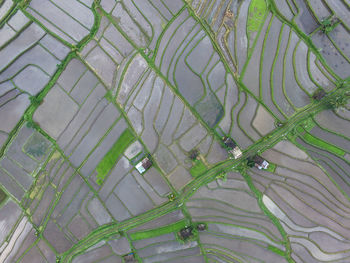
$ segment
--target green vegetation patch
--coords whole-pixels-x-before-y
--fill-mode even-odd
[[[224,171],[220,171],[216,177],[216,179],[221,180],[224,182],[226,182],[227,178],[227,173]]]
[[[321,26],[320,28],[323,33],[327,34],[334,30],[335,28],[339,23],[338,19],[331,17],[329,17],[321,21]]]
[[[5,200],[6,200],[7,196],[5,192],[0,188],[0,207]]]
[[[158,236],[180,231],[182,229],[188,225],[187,220],[185,219],[182,220],[175,223],[164,226],[156,229],[148,230],[141,232],[131,233],[130,236],[131,240],[136,241],[134,240],[139,240],[156,237]]]
[[[257,32],[262,24],[263,24],[267,10],[267,5],[265,1],[266,0],[252,0],[251,4],[250,4],[248,12],[247,29],[248,33],[253,32]]]
[[[194,177],[197,177],[205,172],[206,172],[207,168],[205,164],[204,164],[202,160],[195,160],[194,164],[190,170],[190,174]]]
[[[267,171],[272,172],[270,173],[274,173],[276,169],[276,164],[270,163],[269,164],[268,168],[267,166]]]
[[[316,125],[316,124],[312,118],[309,118],[305,120],[299,125],[301,126],[308,132],[310,132]]]
[[[346,152],[340,148],[329,143],[318,138],[307,132],[302,136],[302,137],[304,141],[310,144],[323,149],[336,155],[340,156],[344,156]]]
[[[316,125],[316,124],[312,118],[309,118],[303,121],[295,127],[287,134],[287,138],[294,143],[295,143],[295,139],[299,136],[303,137],[305,133],[310,132]]]
[[[274,246],[270,245],[268,245],[267,249],[268,247],[268,249],[276,254],[281,255],[279,256],[285,257],[285,252],[282,250]]]
[[[113,95],[111,91],[109,91],[111,90],[107,91],[104,97],[106,99],[110,102],[113,103],[114,101]]]
[[[116,162],[121,154],[122,154],[131,143],[134,139],[134,135],[132,133],[129,129],[126,129],[121,135],[108,152],[99,163],[96,168],[97,176],[97,182],[100,186],[101,185],[105,177],[108,173],[113,167]]]

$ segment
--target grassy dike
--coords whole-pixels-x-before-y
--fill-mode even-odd
[[[99,27],[100,21],[100,16],[97,10],[98,5],[101,0],[95,0],[93,4],[92,10],[95,17],[95,21],[89,35],[88,35],[80,42],[76,46],[68,45],[71,49],[71,51],[63,61],[58,65],[57,64],[57,69],[50,81],[46,84],[42,91],[38,93],[35,97],[30,98],[31,103],[20,120],[15,127],[10,133],[8,138],[6,142],[0,151],[0,156],[2,156],[12,139],[17,133],[19,128],[24,122],[28,122],[32,127],[36,129],[40,132],[41,130],[39,126],[35,124],[32,118],[34,113],[41,103],[44,98],[48,93],[54,85],[59,77],[62,73],[70,61],[75,58],[79,58],[77,52],[81,51],[86,44],[94,37]],[[26,0],[17,0],[15,9],[11,10],[10,15],[12,16],[17,10],[21,10],[30,20],[40,25],[46,32],[51,33],[49,30],[44,27],[34,18],[29,15],[24,9],[28,6],[30,1]],[[59,41],[64,42],[61,38],[56,37]],[[6,21],[10,18],[8,16],[4,18]],[[56,142],[49,137],[49,140],[55,143]],[[0,23],[4,23],[2,20]]]
[[[88,248],[100,241],[119,236],[119,232],[127,230],[163,215],[178,209],[178,206],[185,202],[190,195],[195,193],[196,189],[215,179],[216,175],[224,169],[229,169],[240,164],[242,160],[230,161],[220,164],[200,175],[190,184],[186,191],[184,191],[177,197],[175,201],[167,203],[141,215],[120,223],[112,223],[99,227],[59,257],[61,262],[70,262],[75,255],[82,253]],[[0,153],[2,155],[6,146],[11,142],[11,138],[16,135],[19,128],[26,121],[40,132],[47,137],[57,146],[56,142],[52,139],[33,122],[32,118],[33,114],[59,77],[66,66],[73,58],[77,58],[77,52],[81,50],[94,36],[98,29],[100,18],[98,11],[99,1],[94,1],[93,11],[95,16],[95,23],[90,34],[85,38],[76,46],[69,45],[72,50],[65,60],[60,64],[54,76],[41,92],[32,101],[24,116],[11,133],[8,140]],[[255,195],[261,208],[264,212],[272,221],[277,226],[285,240],[286,252],[278,250],[273,247],[267,248],[276,253],[285,257],[289,262],[293,262],[290,256],[290,245],[286,234],[279,221],[266,207],[262,201],[262,194],[254,185],[251,179],[245,170],[240,170],[242,175]],[[257,142],[245,152],[246,156],[261,149],[265,149],[272,146],[278,140],[284,139],[282,138],[276,139],[270,135]],[[208,28],[200,18],[196,17],[195,13],[190,11],[190,13],[203,27],[211,38],[215,50],[223,57]],[[170,84],[167,80],[156,67],[153,61],[143,54],[143,50],[136,48],[146,60],[150,67],[166,81],[169,86]],[[131,238],[135,240],[149,237],[158,234],[153,230],[135,233]],[[156,230],[165,232],[170,231],[172,232],[178,229],[184,223],[176,223]],[[269,1],[269,7],[277,16],[278,14],[273,5],[271,5],[272,1]],[[20,7],[24,9],[29,1],[22,1],[23,5]],[[303,34],[296,26],[292,27],[297,31],[299,35]],[[181,96],[174,87],[170,86],[179,97]],[[313,46],[315,54],[322,58],[315,48]],[[226,62],[222,61],[227,69],[229,68]],[[310,47],[313,42],[308,41],[307,43]],[[260,4],[262,0],[253,0]],[[294,123],[292,117],[292,124],[296,126],[297,121]],[[240,85],[241,88],[248,91],[244,86]],[[193,112],[192,107],[185,103]],[[197,113],[195,116],[200,120]],[[187,4],[189,11],[191,7]],[[304,33],[304,37],[308,38]],[[56,199],[59,200],[60,196]]]
[[[20,128],[25,122],[29,126],[35,129],[43,135],[56,146],[56,149],[59,149],[55,140],[54,140],[33,121],[33,114],[40,105],[44,98],[55,84],[57,80],[60,76],[70,61],[75,58],[79,58],[77,54],[95,35],[99,27],[100,21],[100,16],[97,10],[98,4],[100,0],[95,0],[92,9],[95,19],[94,24],[89,34],[80,42],[75,46],[66,43],[61,39],[56,36],[25,11],[30,2],[29,0],[15,1],[16,5],[6,17],[6,21],[0,21],[1,24],[5,23],[17,10],[21,10],[31,21],[38,24],[47,32],[71,48],[71,52],[67,56],[57,67],[57,69],[50,81],[48,82],[40,93],[34,97],[30,97],[31,104],[26,110],[23,116],[12,131],[11,131],[7,140],[0,151],[0,157],[4,155],[9,147],[13,139],[17,134]],[[22,257],[34,246],[35,246],[42,236],[42,232],[45,228],[47,221],[36,230],[37,241],[27,248],[22,255]],[[50,210],[49,214],[51,213],[58,202],[61,194],[59,193],[53,205]],[[54,251],[56,250],[47,242],[43,239],[46,244]],[[29,222],[31,222],[31,215],[26,212]],[[34,187],[37,183],[37,179],[33,183]],[[63,157],[62,152],[58,150]],[[92,190],[94,189],[88,184]],[[30,191],[26,194],[30,195]]]
[[[297,34],[307,45],[313,52],[316,56],[322,63],[331,75],[337,80],[341,80],[328,65],[327,63],[320,53],[318,49],[313,43],[310,37],[307,35],[301,30],[297,26],[294,21],[291,22],[286,19],[279,11],[276,6],[274,2],[274,0],[266,0],[268,4],[269,9],[272,13],[278,17],[280,21],[289,26],[294,30]]]
[[[130,229],[160,216],[168,213],[177,209],[178,205],[182,205],[187,199],[195,193],[198,188],[215,179],[217,175],[226,169],[229,170],[233,167],[238,166],[241,160],[231,160],[217,165],[205,173],[200,175],[187,186],[173,202],[169,202],[146,213],[121,223],[115,223],[102,226],[94,231],[62,255],[62,262],[70,262],[74,256],[81,253],[88,248],[102,240],[106,240],[120,231],[124,231]],[[296,125],[301,121],[308,117],[310,113],[324,109],[322,106],[318,107],[311,106],[302,110],[302,111],[295,115],[281,128],[257,142],[245,151],[244,156],[269,148],[284,138],[282,135],[288,133]],[[276,225],[285,239],[286,252],[282,252],[272,247],[268,248],[281,256],[281,253],[289,262],[293,262],[290,256],[290,245],[286,234],[277,218],[275,218],[262,202],[262,193],[258,191],[245,171],[241,171],[243,176],[255,194],[262,209]],[[212,33],[206,23],[196,16],[190,5],[184,0],[190,14],[195,20],[201,24],[203,28],[210,37],[215,49],[223,59],[222,54],[215,41]],[[133,45],[147,61],[151,68],[155,70],[157,74],[161,74],[155,66],[153,60],[146,57],[141,49]],[[153,235],[155,232],[143,232],[141,236],[134,235],[134,238],[142,238],[146,235]],[[227,63],[224,61],[225,68],[232,73]],[[238,85],[243,89],[250,93],[243,85]],[[174,93],[179,95],[175,88]],[[168,83],[166,79],[161,75],[162,78]],[[272,5],[268,5],[270,9]]]
[[[220,174],[225,171],[229,171],[234,168],[245,162],[245,158],[270,148],[278,142],[286,138],[287,134],[292,131],[295,127],[309,118],[309,116],[326,109],[327,99],[338,95],[339,91],[335,91],[319,102],[316,102],[290,118],[282,127],[278,128],[263,138],[262,138],[243,152],[242,158],[235,160],[228,160],[218,164],[211,168],[184,187],[184,188],[174,200],[138,216],[119,223],[112,223],[99,227],[79,242],[74,245],[71,249],[62,254],[62,258],[61,262],[71,262],[75,256],[82,253],[88,248],[103,240],[107,240],[121,231],[126,231],[140,225],[174,211],[184,204],[196,192],[198,188],[212,181]],[[287,237],[278,219],[271,214],[262,201],[262,193],[257,190],[250,178],[243,169],[242,175],[256,196],[260,207],[271,219],[281,232],[283,237]],[[287,239],[285,242],[286,251],[285,256],[288,261],[293,262],[290,256],[291,250]],[[350,90],[350,87],[345,90]]]
[[[274,216],[267,208],[263,202],[262,197],[263,199],[263,194],[257,189],[252,181],[251,177],[247,174],[246,169],[247,168],[243,165],[237,169],[246,181],[248,185],[251,190],[255,195],[257,199],[258,203],[259,206],[266,216],[268,216],[270,219],[278,229],[284,239],[283,245],[284,245],[286,250],[284,251],[272,246],[269,246],[268,249],[277,254],[282,256],[286,258],[287,261],[291,263],[295,261],[291,258],[291,248],[289,240],[287,234],[283,228],[280,222],[277,217]]]

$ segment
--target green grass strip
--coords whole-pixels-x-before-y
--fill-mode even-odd
[[[5,192],[0,188],[0,207],[2,203],[2,202],[6,200],[7,196]]]
[[[304,142],[306,142],[312,145],[316,146],[325,150],[336,155],[340,156],[344,156],[346,152],[343,150],[329,143],[318,138],[307,132],[301,137],[306,141]]]
[[[267,249],[273,252],[278,255],[283,256],[281,257],[285,257],[285,252],[282,250],[274,246],[270,245],[269,244],[267,248],[269,248]]]
[[[267,5],[265,1],[266,0],[252,0],[251,4],[250,4],[248,12],[247,29],[248,33],[251,32],[257,32],[259,29],[262,23],[264,23],[265,17],[265,15],[267,11]]]
[[[114,165],[119,157],[126,149],[130,143],[134,140],[134,136],[130,130],[126,129],[110,149],[108,152],[99,163],[96,168],[98,181],[99,184],[103,184],[102,183],[105,177],[109,171]]]
[[[148,230],[141,232],[131,233],[130,235],[130,239],[134,241],[136,240],[140,240],[150,238],[156,237],[158,236],[180,231],[180,230],[188,225],[186,219],[184,219],[175,223],[171,224],[155,229]]]
[[[190,174],[194,177],[196,177],[202,174],[207,171],[207,167],[206,166],[202,161],[203,160],[196,160],[195,163],[190,170]]]

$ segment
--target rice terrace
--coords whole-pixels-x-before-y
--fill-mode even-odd
[[[350,263],[350,0],[0,0],[0,263],[285,263]]]

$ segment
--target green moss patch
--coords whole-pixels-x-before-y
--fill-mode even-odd
[[[171,224],[155,229],[148,230],[141,232],[131,233],[130,236],[131,240],[136,241],[134,240],[138,240],[156,237],[158,236],[180,231],[182,229],[188,225],[186,219],[184,219],[175,223]]]
[[[126,149],[131,143],[134,139],[134,135],[132,133],[129,129],[126,129],[121,135],[108,152],[99,163],[96,168],[97,176],[97,182],[100,186],[102,184],[105,177],[108,173],[113,167],[120,156]]]
[[[190,174],[194,177],[197,177],[205,172],[206,172],[207,168],[205,164],[201,161],[203,160],[196,160],[194,163],[194,164],[190,170]]]
[[[50,146],[50,142],[42,135],[40,133],[34,132],[23,147],[24,152],[29,155],[38,160],[41,160],[48,150]]]

